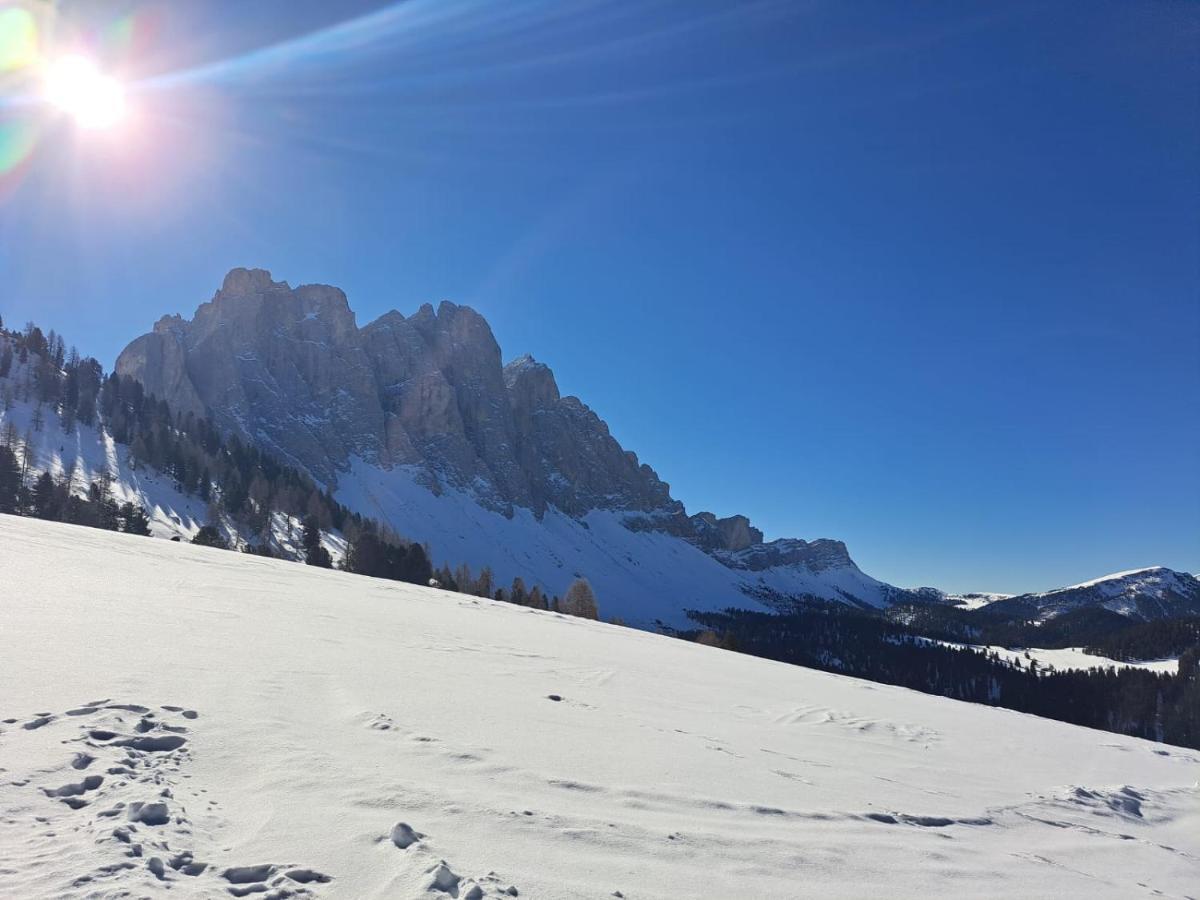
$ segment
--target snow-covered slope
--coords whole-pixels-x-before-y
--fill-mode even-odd
[[[662,530],[626,528],[626,515],[620,511],[597,509],[573,518],[550,506],[539,521],[528,508],[514,507],[511,518],[480,505],[471,494],[445,486],[436,495],[420,483],[419,473],[404,466],[386,470],[355,459],[350,470],[339,478],[336,498],[350,508],[384,522],[403,535],[417,535],[432,548],[436,562],[469,562],[475,570],[489,566],[503,587],[518,575],[528,584],[544,584],[549,592],[561,594],[575,577],[587,577],[596,589],[603,617],[619,616],[631,624],[650,625],[657,619],[676,626],[688,624],[683,610],[752,606],[779,597],[809,597],[884,606],[897,590],[868,576],[848,559],[810,565],[798,561],[759,569],[749,568],[736,553],[725,563],[686,540]]]
[[[12,422],[17,436],[13,450],[19,454],[28,443],[30,451],[30,482],[37,473],[47,471],[57,479],[73,471],[72,483],[75,493],[84,495],[88,485],[107,475],[112,496],[118,503],[133,502],[146,509],[153,537],[189,540],[212,518],[205,502],[179,490],[173,479],[145,466],[134,466],[127,446],[117,443],[104,428],[75,423],[70,431],[65,430],[57,413],[47,408],[41,411],[42,425],[36,431],[32,424],[35,417],[33,404],[16,400],[7,412],[0,408],[0,431]],[[293,516],[289,524],[283,513],[273,513],[271,547],[290,558],[300,558],[302,523]],[[243,534],[232,520],[222,516],[218,521],[225,537],[235,546],[256,542],[257,535]],[[346,541],[339,532],[323,533],[322,542],[336,564],[345,557]]]
[[[1086,607],[1100,608],[1135,619],[1149,620],[1187,615],[1200,615],[1200,578],[1160,566],[1117,573],[1075,585],[1046,592],[1020,595],[992,603],[988,607],[989,615],[1024,616],[1045,620],[1061,614]]]
[[[270,888],[257,896],[478,898],[518,896],[535,900],[917,896],[1117,897],[1194,895],[1200,880],[1200,753],[779,664],[655,635],[421,588],[180,544],[0,515],[0,730],[0,896],[28,898],[119,896],[217,897]]]
[[[86,487],[106,473],[111,483],[112,497],[119,502],[135,502],[145,507],[155,536],[189,539],[207,522],[206,504],[177,490],[173,480],[151,469],[132,466],[127,447],[116,442],[104,429],[76,422],[70,431],[64,430],[59,415],[44,404],[40,412],[40,427],[34,427],[38,416],[35,402],[16,398],[7,411],[0,405],[0,434],[7,432],[11,423],[15,442],[12,448],[19,455],[27,443],[31,451],[29,483],[35,474],[48,470],[56,479],[73,470],[73,487],[76,493],[86,493]],[[0,390],[28,376],[18,364],[10,378],[0,378]]]

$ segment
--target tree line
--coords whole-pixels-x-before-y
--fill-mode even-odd
[[[1177,657],[1200,643],[1200,617],[1181,618],[1134,623],[1101,638],[1085,646],[1085,652],[1118,660],[1150,660]]]
[[[788,613],[765,613],[731,608],[722,612],[688,612],[698,629],[674,632],[678,636],[765,658],[863,678],[951,698],[1007,708],[1075,724],[1200,749],[1200,643],[1194,643],[1181,654],[1177,675],[1134,668],[1112,668],[1062,671],[1038,665],[1036,660],[1008,662],[996,653],[936,643],[916,629],[879,614],[835,604],[812,603]]]
[[[1186,639],[1192,632],[1180,626],[1170,628],[1153,623],[1144,628],[1127,617],[1100,607],[1081,607],[1042,621],[1005,614],[988,607],[970,610],[933,603],[907,603],[894,606],[880,613],[888,620],[907,627],[925,636],[949,641],[1011,647],[1032,646],[1049,649],[1071,647],[1095,648],[1099,654],[1116,659],[1153,659],[1176,655],[1195,641]]]

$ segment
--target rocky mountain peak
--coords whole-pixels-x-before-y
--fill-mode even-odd
[[[219,296],[230,297],[244,296],[264,293],[272,290],[283,291],[289,290],[287,282],[274,282],[269,271],[257,268],[251,269],[238,267],[230,270],[223,280],[221,288],[218,293]]]
[[[560,393],[553,374],[549,367],[526,354],[507,364],[503,370],[504,382],[514,406],[519,415],[529,416],[541,410],[552,408],[560,399]]]
[[[162,316],[154,325],[152,330],[156,333],[175,335],[179,334],[185,327],[187,323],[180,314],[176,314]]]
[[[138,380],[178,411],[210,416],[218,426],[301,467],[332,489],[358,464],[386,471],[404,466],[416,483],[438,492],[452,488],[487,509],[511,516],[523,506],[540,519],[550,507],[577,519],[594,510],[614,511],[631,530],[667,532],[683,538],[734,569],[756,571],[776,565],[797,565],[809,572],[836,565],[854,567],[840,542],[764,541],[762,533],[741,514],[722,518],[706,512],[689,517],[654,470],[618,444],[604,421],[577,397],[561,395],[551,368],[526,354],[503,366],[500,348],[486,320],[474,309],[447,301],[423,305],[408,318],[394,309],[359,329],[344,292],[329,285],[290,286],[263,269],[232,269],[210,301],[199,306],[191,319],[169,316],[122,351],[115,370]]]

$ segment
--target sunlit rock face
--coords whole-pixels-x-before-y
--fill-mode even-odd
[[[565,554],[602,538],[587,536],[586,516],[597,510],[614,512],[627,530],[673,536],[687,542],[693,558],[726,574],[715,579],[697,574],[697,580],[710,586],[712,604],[732,603],[748,585],[760,595],[819,597],[878,605],[889,600],[892,589],[862,574],[839,542],[779,540],[768,543],[745,516],[688,515],[653,470],[615,440],[604,421],[575,396],[561,396],[551,369],[527,355],[503,365],[500,349],[486,321],[472,309],[447,302],[423,306],[408,318],[395,310],[360,328],[341,290],[325,285],[289,286],[262,270],[234,269],[210,301],[200,305],[192,318],[166,317],[124,349],[115,366],[182,414],[208,415],[221,430],[256,445],[305,470],[333,491],[352,482],[351,469],[364,463],[386,473],[401,467],[408,478],[439,496],[449,490],[509,519],[524,508],[540,523],[552,508],[585,529],[571,539],[555,531],[556,549],[545,551],[554,571],[533,573],[550,584],[572,575]],[[410,511],[411,502],[352,492],[367,515],[382,515],[412,538],[425,541],[422,520],[396,511],[396,503]],[[642,563],[608,545],[599,558],[644,571],[654,554],[683,552],[659,545]],[[498,536],[493,538],[518,574],[529,550]],[[439,521],[443,536],[469,530]],[[444,504],[428,515],[460,517]],[[821,580],[827,572],[841,573],[834,581]]]

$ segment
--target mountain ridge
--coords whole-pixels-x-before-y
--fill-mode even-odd
[[[731,605],[744,595],[775,604],[816,597],[867,606],[883,606],[909,593],[862,574],[841,541],[785,538],[767,542],[745,515],[689,514],[656,472],[613,438],[606,423],[579,398],[561,395],[551,369],[526,353],[505,364],[486,320],[473,309],[446,301],[423,305],[408,318],[394,309],[359,328],[344,292],[329,285],[290,286],[260,269],[233,269],[210,300],[199,305],[191,320],[167,315],[119,354],[116,372],[134,378],[176,410],[210,416],[219,428],[278,454],[330,487],[350,508],[379,517],[406,535],[432,544],[435,554],[467,560],[484,557],[504,580],[512,574],[553,585],[571,573],[600,579],[588,557],[623,557],[634,568],[664,564],[660,550],[688,559],[683,565],[708,572],[691,579],[676,607]],[[524,566],[505,560],[511,553],[480,553],[480,544],[520,546],[529,529],[508,527],[470,508],[469,501],[513,524],[528,511],[539,525],[563,515],[589,532],[598,514],[611,516],[632,538],[602,527],[608,539],[592,553],[572,553],[590,536],[571,533]],[[722,578],[679,547],[648,547],[636,535],[668,536],[688,545],[725,570]],[[438,535],[468,521],[484,524],[470,540],[457,541]],[[432,504],[403,480],[448,503]],[[622,594],[621,579],[609,579],[610,594]]]
[[[389,473],[356,460],[363,473],[349,472],[346,490],[369,517],[401,529],[424,516],[427,527],[451,529],[435,542],[444,549],[439,561],[453,568],[461,562],[494,567],[493,575],[515,565],[519,576],[554,594],[576,575],[590,575],[603,583],[605,612],[642,625],[679,615],[680,610],[744,605],[744,597],[784,613],[809,600],[838,600],[851,605],[884,607],[899,602],[954,608],[982,615],[982,622],[1018,624],[1086,611],[1089,604],[1114,617],[1151,620],[1197,613],[1195,576],[1158,567],[1119,572],[1066,587],[1019,595],[947,593],[931,587],[900,589],[872,579],[855,566],[838,565],[849,556],[844,543],[831,539],[762,541],[762,534],[743,516],[718,517],[705,511],[687,518],[694,531],[689,542],[671,534],[651,516],[595,510],[576,520],[551,507],[541,519],[520,508],[509,518],[479,506],[473,497],[449,487],[437,495],[420,484],[419,475],[399,466]],[[70,389],[46,380],[63,348],[59,337],[57,356],[37,350],[34,338],[0,331],[0,391],[3,395],[0,441],[27,460],[32,478],[42,471],[61,481],[72,470],[80,475],[76,485],[107,484],[117,500],[138,503],[147,510],[155,535],[191,539],[205,521],[219,523],[235,547],[257,544],[296,559],[295,525],[272,513],[269,534],[246,522],[237,524],[207,503],[209,495],[194,484],[196,472],[180,481],[146,466],[147,447],[129,446]],[[81,371],[94,392],[105,377],[95,360],[79,359],[63,383],[80,384]],[[649,606],[622,604],[631,582],[642,589],[650,578],[663,579]],[[523,372],[553,374],[527,355],[506,366],[508,382]],[[334,530],[323,537],[335,561],[345,557],[346,537]],[[184,322],[180,316],[160,318],[160,331],[178,332]],[[452,544],[473,527],[486,545]],[[185,430],[193,429],[186,414],[175,418]],[[388,519],[400,509],[406,522]],[[667,516],[668,528],[680,520]]]
[[[1104,609],[1132,619],[1149,620],[1200,614],[1200,579],[1194,575],[1159,566],[1114,573],[1077,584],[1041,592],[1032,592],[996,600],[985,607],[988,618],[1003,616],[1043,621],[1086,607]]]

